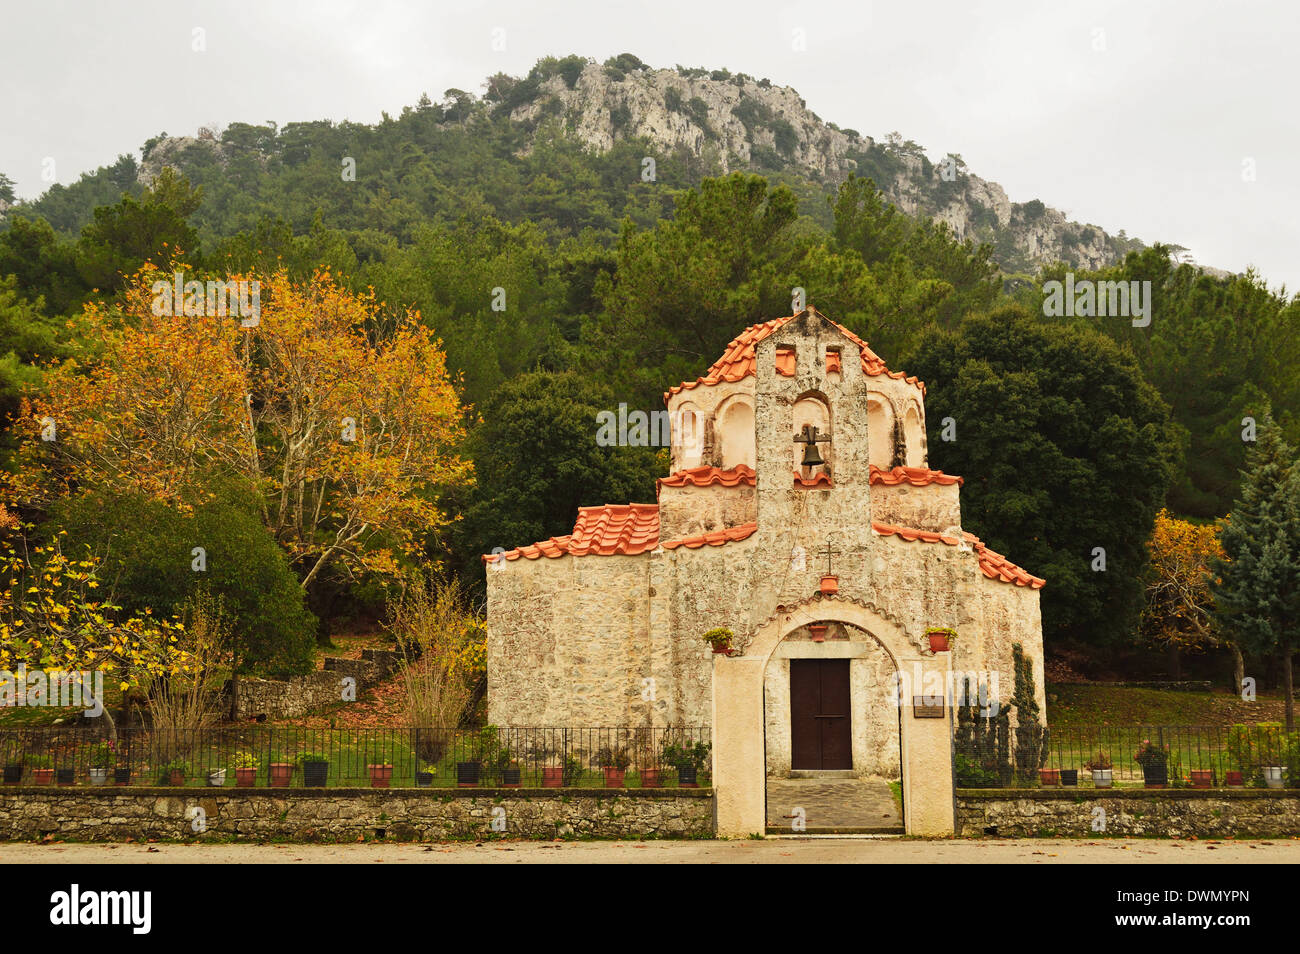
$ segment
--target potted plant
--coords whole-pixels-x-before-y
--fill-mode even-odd
[[[713,653],[730,656],[732,651],[732,642],[734,638],[734,634],[732,630],[726,627],[716,627],[707,631],[702,635],[702,639],[711,645]]]
[[[932,653],[946,652],[950,650],[953,642],[957,637],[956,631],[949,627],[928,627],[925,632]]]
[[[20,761],[15,763],[5,763],[3,770],[3,780],[5,785],[15,785],[20,784],[23,770],[23,765]]]
[[[820,579],[819,589],[821,594],[830,596],[838,594],[838,576],[831,574],[825,574]]]
[[[1261,767],[1263,778],[1267,787],[1271,789],[1280,789],[1284,787],[1284,767],[1280,765],[1267,765]]]
[[[91,784],[98,786],[107,784],[110,770],[114,768],[116,761],[115,746],[113,740],[105,740],[92,747],[89,756],[90,765],[88,773]]]
[[[631,757],[625,748],[606,745],[602,747],[597,751],[595,759],[597,763],[603,770],[605,778],[605,788],[619,788],[624,787],[625,775],[626,770],[631,763]]]
[[[160,766],[158,770],[158,784],[176,787],[183,786],[190,771],[188,764],[180,758],[176,757]]]
[[[62,786],[70,786],[75,784],[75,767],[60,767],[56,769],[56,784]]]
[[[698,787],[698,773],[708,761],[709,746],[701,741],[692,742],[688,740],[680,742],[666,738],[661,750],[661,763],[674,767],[678,775],[678,783],[680,787]]]
[[[1212,769],[1200,770],[1202,769],[1192,769],[1190,772],[1192,787],[1197,788],[1209,788],[1213,787],[1214,777],[1214,773]]]
[[[1044,787],[1055,787],[1060,785],[1060,771],[1057,769],[1039,768],[1040,784]]]
[[[328,778],[329,762],[327,757],[319,753],[309,752],[300,755],[297,760],[302,767],[304,787],[326,788]]]
[[[1060,769],[1059,772],[1061,785],[1067,787],[1077,787],[1078,781],[1078,769]]]
[[[236,777],[236,787],[254,787],[257,769],[257,760],[253,753],[246,750],[239,750],[232,759]]]
[[[372,788],[389,788],[393,770],[392,762],[385,760],[380,762],[367,764],[368,772]]]
[[[279,761],[269,763],[269,787],[278,788],[290,787],[295,766],[293,762],[286,762]]]
[[[1084,766],[1091,774],[1094,788],[1113,788],[1113,768],[1111,759],[1107,753],[1100,751]]]
[[[562,780],[564,787],[573,787],[579,784],[585,772],[581,759],[575,755],[568,755],[563,759]]]
[[[1267,728],[1259,729],[1257,735],[1257,727],[1241,724],[1230,726],[1227,735],[1228,764],[1232,767],[1225,772],[1225,783],[1228,787],[1239,788],[1258,781],[1260,777],[1258,767],[1261,763],[1259,742],[1264,740],[1269,733]]]
[[[1135,754],[1134,759],[1143,769],[1145,788],[1164,788],[1168,782],[1168,768],[1169,752],[1167,748],[1144,739]]]
[[[228,770],[224,767],[213,769],[209,769],[205,774],[207,785],[210,787],[224,787],[226,780]]]
[[[52,782],[54,774],[52,759],[49,755],[34,755],[27,758],[27,763],[32,767],[33,785],[48,785]]]
[[[416,787],[431,787],[436,773],[436,765],[426,762],[422,771],[417,770],[415,774]]]
[[[541,767],[542,779],[542,787],[553,788],[563,787],[564,778],[563,768],[559,765],[554,750],[544,749],[536,752],[536,757],[545,762]]]
[[[1244,788],[1244,783],[1243,772],[1239,770],[1225,770],[1225,785],[1229,788]]]
[[[826,635],[828,628],[828,624],[810,624],[808,627],[812,641],[820,643],[825,641]]]
[[[641,788],[656,788],[662,786],[662,772],[655,758],[654,752],[648,739],[642,738],[638,744],[636,760]]]
[[[501,769],[501,777],[503,787],[512,788],[519,788],[522,784],[521,780],[522,776],[521,768],[517,759],[511,758]]]

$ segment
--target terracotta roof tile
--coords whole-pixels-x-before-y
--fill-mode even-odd
[[[793,471],[794,481],[794,486],[802,488],[813,488],[821,486],[828,487],[834,487],[831,475],[823,471],[816,473],[812,478],[805,479],[799,470]]]
[[[955,484],[960,485],[964,484],[963,478],[938,471],[921,468],[900,466],[886,471],[871,464],[870,469],[869,483],[873,486],[877,485],[894,486],[905,483],[915,486],[925,486],[931,484],[950,485]]]
[[[977,557],[981,573],[988,578],[1036,589],[1042,588],[1046,581],[1030,574],[989,548],[977,536],[964,531],[961,538],[971,545]],[[881,535],[896,535],[909,542],[918,540],[929,543],[941,542],[956,547],[961,541],[955,536],[894,525],[872,522],[872,530]]]
[[[674,549],[685,546],[689,549],[697,549],[705,545],[718,546],[731,542],[742,540],[753,534],[757,528],[756,522],[751,522],[746,524],[668,542],[662,543],[663,549]]]
[[[754,486],[756,481],[756,473],[754,469],[745,465],[725,469],[705,465],[679,471],[665,478],[661,478],[656,482],[660,486],[678,487],[689,486],[704,487],[714,485],[733,487],[742,484]]]
[[[708,370],[705,375],[692,382],[685,382],[669,389],[664,395],[666,402],[671,395],[700,386],[709,386],[724,382],[734,382],[756,373],[755,345],[798,315],[790,315],[748,327],[730,342],[723,354]],[[861,363],[864,373],[870,376],[886,375],[896,379],[904,379],[917,387],[925,394],[925,384],[915,377],[889,370],[882,359],[872,351],[865,341],[835,322],[831,322],[847,337],[862,349]],[[778,373],[787,374],[786,366],[778,358]]]
[[[483,562],[514,561],[523,558],[534,560],[544,557],[552,559],[567,555],[577,556],[600,555],[639,555],[660,547],[658,506],[654,504],[631,504],[597,506],[580,508],[573,534],[514,549],[500,554],[482,555]],[[756,522],[662,543],[664,549],[683,547],[697,549],[706,545],[714,546],[745,539],[756,531]]]

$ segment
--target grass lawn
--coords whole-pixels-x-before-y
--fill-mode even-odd
[[[1277,694],[1260,695],[1256,702],[1244,702],[1236,695],[1226,691],[1192,692],[1079,684],[1049,684],[1047,688],[1047,720],[1050,727],[1063,729],[1102,726],[1225,726],[1263,722],[1281,722],[1283,718],[1283,699]]]

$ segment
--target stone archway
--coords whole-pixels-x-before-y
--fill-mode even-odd
[[[757,628],[750,639],[742,640],[740,656],[713,656],[713,775],[718,835],[736,837],[763,832],[766,826],[766,757],[764,685],[767,668],[779,644],[796,629],[822,620],[843,623],[868,632],[888,654],[897,670],[918,677],[938,670],[946,685],[950,663],[949,654],[927,655],[898,622],[873,606],[851,600],[818,596],[794,607],[784,607]],[[929,718],[904,700],[900,710],[900,749],[905,821],[908,834],[947,835],[955,829],[951,748],[951,712],[945,709],[942,718]]]

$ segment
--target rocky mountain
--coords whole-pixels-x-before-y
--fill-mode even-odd
[[[641,137],[666,150],[683,146],[701,157],[715,160],[722,170],[790,171],[833,186],[851,173],[870,177],[901,210],[911,215],[926,214],[949,223],[958,237],[990,242],[1007,271],[1029,271],[1058,260],[1086,269],[1110,265],[1143,244],[1124,235],[1111,236],[1098,226],[1074,222],[1041,201],[1012,202],[1002,186],[971,173],[956,154],[933,163],[917,144],[894,133],[880,141],[822,120],[794,89],[724,70],[648,68],[629,53],[602,64],[574,59],[542,61],[525,81],[499,76],[489,81],[487,99],[508,109],[511,120],[533,126],[554,115],[590,147],[608,151],[618,139]]]

